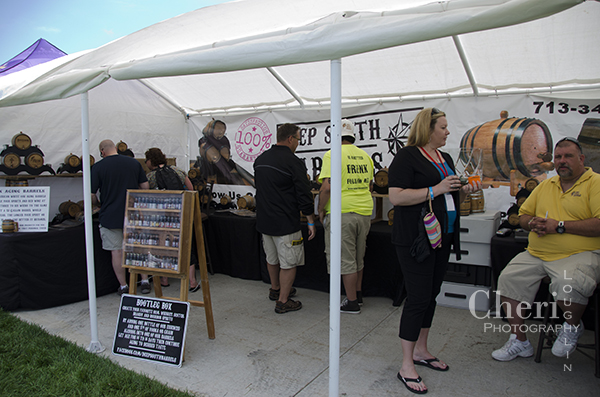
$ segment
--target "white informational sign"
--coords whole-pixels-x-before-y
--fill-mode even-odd
[[[12,220],[18,223],[18,232],[44,232],[48,231],[48,219],[50,195],[50,187],[44,187],[31,186],[27,187],[0,187],[0,222],[6,220]]]

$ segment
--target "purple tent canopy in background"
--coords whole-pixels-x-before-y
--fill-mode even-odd
[[[19,54],[0,66],[0,76],[5,75],[37,65],[63,56],[68,55],[44,39],[40,39]]]

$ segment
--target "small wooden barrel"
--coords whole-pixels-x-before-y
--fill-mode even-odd
[[[28,181],[27,179],[6,179],[5,184],[6,187],[23,186],[29,186]]]
[[[79,167],[81,163],[81,158],[71,153],[65,158],[64,163],[72,167]]]
[[[513,226],[519,226],[519,208],[516,204],[511,206],[507,212],[508,218],[508,223]]]
[[[37,169],[43,167],[44,163],[44,158],[38,153],[31,153],[26,157],[25,162],[25,164],[32,168]]]
[[[388,225],[393,225],[394,214],[394,210],[393,208],[389,210],[387,215],[388,217]]]
[[[531,178],[526,181],[524,186],[527,191],[530,192],[534,190],[539,184],[539,182],[538,180],[534,178]]]
[[[13,137],[11,141],[11,145],[19,149],[24,150],[29,149],[31,146],[32,142],[31,138],[27,135],[21,132],[20,133],[14,136]]]
[[[8,233],[17,232],[18,230],[18,222],[16,222],[10,219],[6,219],[2,221],[2,232],[4,233]]]
[[[221,196],[220,201],[221,205],[227,205],[231,204],[232,200],[230,196],[228,195],[226,195],[222,197]]]
[[[484,195],[482,190],[477,191],[477,192],[470,194],[471,205],[470,210],[471,213],[483,213],[484,211],[485,204],[484,199]]]
[[[70,216],[74,218],[77,216],[77,215],[81,210],[78,204],[73,202],[69,200],[69,201],[64,202],[59,205],[59,211],[61,214]]]
[[[20,156],[14,153],[10,152],[2,156],[2,159],[1,164],[10,169],[15,169],[21,164],[21,160]]]
[[[118,153],[123,152],[128,149],[128,145],[125,142],[121,141],[116,145],[116,146]]]
[[[199,177],[200,176],[200,172],[199,169],[195,168],[191,168],[188,172],[188,176],[190,179],[194,179]]]
[[[237,205],[239,209],[245,209],[254,210],[255,208],[255,198],[250,195],[246,195],[241,197],[237,199]]]
[[[79,207],[81,211],[84,211],[84,200],[81,200],[76,203]]]
[[[90,157],[90,167],[95,164],[95,159],[91,154]],[[82,156],[78,159],[80,159],[81,164],[83,164],[83,156]]]
[[[471,199],[470,195],[466,195],[466,197],[464,201],[460,204],[460,209],[459,209],[461,217],[462,216],[467,216],[470,214],[471,210]]]
[[[388,194],[388,168],[383,168],[374,174],[374,183],[373,190],[377,193],[384,194]]]

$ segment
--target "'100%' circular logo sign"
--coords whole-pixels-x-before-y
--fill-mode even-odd
[[[271,144],[271,133],[266,123],[262,120],[256,117],[252,117],[244,121],[239,127],[235,137],[236,152],[242,159],[248,162],[253,162],[261,153],[270,148]]]

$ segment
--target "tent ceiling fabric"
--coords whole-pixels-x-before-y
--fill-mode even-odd
[[[407,99],[429,95],[474,95],[474,87],[482,96],[514,89],[600,87],[600,49],[599,36],[600,3],[594,1],[564,0],[456,0],[433,3],[429,0],[327,0],[309,0],[301,2],[286,0],[245,0],[203,8],[153,25],[86,53],[76,54],[50,69],[46,68],[35,76],[8,82],[0,77],[0,107],[66,97],[86,91],[108,79],[140,79],[184,111],[191,114],[273,107],[318,106],[329,102],[329,60],[342,57],[342,99],[347,103],[370,100]],[[476,86],[472,87],[452,35],[461,43]]]

